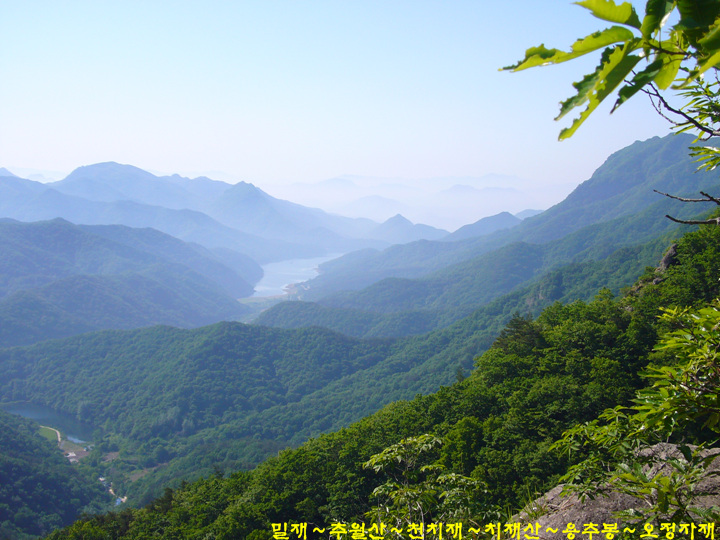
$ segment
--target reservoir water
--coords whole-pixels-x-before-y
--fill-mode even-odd
[[[338,257],[342,254],[333,254],[335,255],[303,259],[294,259],[267,264],[263,266],[264,276],[255,286],[255,292],[254,297],[265,297],[282,295],[286,293],[285,288],[289,285],[303,282],[313,278],[318,274],[318,265]]]
[[[92,434],[94,430],[92,426],[79,422],[73,417],[64,413],[60,413],[48,407],[27,402],[20,402],[22,403],[0,404],[0,408],[6,412],[31,419],[40,424],[57,429],[69,440],[76,443],[88,442],[92,440]]]

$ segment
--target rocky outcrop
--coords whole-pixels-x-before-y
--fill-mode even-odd
[[[582,531],[590,524],[596,524],[597,532],[602,531],[604,524],[618,523],[621,532],[622,522],[615,516],[619,512],[634,509],[641,510],[648,507],[647,501],[610,489],[603,495],[581,501],[577,495],[562,496],[563,485],[559,485],[529,504],[524,511],[514,517],[514,522],[520,522],[523,528],[531,524],[535,525],[533,536],[541,539],[554,540],[569,537],[563,531],[572,523],[577,529],[577,538],[588,538],[587,534],[582,535]],[[702,479],[695,487],[696,496],[692,505],[702,508],[720,507],[720,459],[714,459],[706,468]],[[639,458],[651,462],[643,470],[650,477],[660,474],[667,475],[671,469],[668,460],[673,459],[684,460],[676,444],[661,443],[645,449],[638,453]],[[702,458],[720,454],[720,449],[715,448],[701,452]]]

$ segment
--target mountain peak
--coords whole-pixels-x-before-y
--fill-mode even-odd
[[[64,180],[79,178],[94,178],[98,177],[109,178],[123,178],[132,177],[141,178],[144,180],[153,180],[158,177],[140,168],[130,165],[109,161],[95,164],[78,167],[67,176]]]
[[[413,224],[412,222],[400,214],[399,213],[394,216],[386,220],[383,224],[394,225],[408,225],[412,226]]]
[[[3,167],[0,167],[0,176],[5,177],[13,177],[18,178],[18,176],[14,174],[10,171],[7,169]]]
[[[522,220],[506,211],[504,211],[494,215],[485,217],[473,223],[460,228],[447,237],[447,240],[456,241],[490,234],[498,230],[510,228],[520,223]]]
[[[251,183],[241,181],[231,186],[227,191],[227,194],[235,200],[239,198],[245,198],[258,197],[266,195],[262,190]]]

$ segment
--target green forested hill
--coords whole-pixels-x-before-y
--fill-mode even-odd
[[[696,165],[688,155],[688,147],[694,138],[686,133],[638,142],[613,154],[595,171],[590,179],[582,183],[564,200],[545,212],[522,221],[515,227],[485,236],[454,242],[438,242],[422,241],[400,246],[393,246],[382,251],[365,250],[321,265],[321,274],[310,282],[301,299],[308,301],[317,301],[339,291],[363,289],[385,278],[420,278],[462,262],[477,258],[490,251],[514,242],[544,244],[576,232],[590,225],[640,213],[654,207],[658,210],[643,224],[648,227],[667,226],[663,219],[664,213],[657,203],[661,198],[653,189],[680,195],[696,195],[700,189],[709,190],[718,183],[713,173],[696,171]],[[699,212],[682,206],[673,208],[678,212]],[[623,241],[640,242],[651,237],[633,239],[621,237]]]
[[[4,373],[0,394],[5,401],[33,401],[76,416],[78,420],[139,441],[182,434],[189,435],[201,429],[272,407],[294,402],[335,380],[375,365],[388,354],[391,343],[386,341],[361,341],[318,328],[306,330],[280,330],[233,323],[220,323],[192,331],[160,326],[134,331],[107,331],[38,344],[31,347],[0,350],[0,364]]]
[[[428,463],[487,484],[469,503],[475,519],[504,521],[500,509],[514,510],[524,498],[549,487],[568,466],[568,457],[551,452],[550,444],[572,425],[595,418],[604,408],[626,402],[643,383],[638,374],[649,362],[672,363],[672,356],[650,352],[665,324],[657,318],[660,306],[702,305],[720,293],[716,270],[720,265],[720,228],[714,227],[686,235],[676,246],[676,255],[663,270],[648,269],[626,296],[617,299],[603,292],[590,302],[557,303],[545,309],[536,320],[515,315],[489,350],[476,360],[476,369],[467,377],[435,393],[406,402],[397,402],[343,430],[313,439],[293,450],[286,450],[249,473],[238,473],[225,479],[217,475],[166,494],[146,508],[79,522],[68,529],[53,534],[51,538],[82,538],[105,534],[125,538],[165,537],[272,538],[270,523],[305,522],[319,527],[335,521],[361,521],[378,499],[371,496],[372,489],[393,478],[361,466],[374,454],[405,437],[431,433],[440,438],[442,444],[422,453],[419,446],[399,462],[413,467],[402,476],[410,491],[430,478],[419,473],[419,467]],[[430,522],[435,516],[431,513],[423,517]]]
[[[105,511],[111,506],[112,498],[96,479],[75,469],[62,454],[56,445],[38,434],[39,424],[8,414],[0,409],[0,539],[22,539],[32,535],[46,534],[56,528],[68,525],[80,516],[82,512]]]
[[[657,260],[664,244],[658,243],[622,250],[602,262],[575,264],[556,271],[526,289],[497,300],[443,330],[394,343],[386,341],[359,341],[318,329],[289,331],[227,323],[190,331],[167,328],[155,328],[129,332],[104,332],[0,352],[0,366],[7,374],[0,393],[5,400],[27,400],[40,402],[103,428],[107,435],[99,450],[121,449],[121,460],[114,463],[114,481],[138,503],[177,479],[212,470],[214,464],[225,470],[251,466],[288,444],[297,444],[320,433],[341,428],[395,400],[409,398],[418,393],[428,393],[470,371],[474,357],[486,350],[515,311],[536,313],[557,299],[588,298],[605,283],[618,288],[631,282],[629,276],[641,272],[646,260]],[[131,483],[125,479],[136,471],[145,470],[143,478]]]
[[[184,478],[217,465],[224,468],[251,466],[285,445],[303,423],[279,433],[272,425],[251,420],[265,410],[287,407],[330,383],[371,367],[386,358],[393,345],[389,340],[356,340],[324,329],[284,330],[249,326],[238,323],[222,323],[192,331],[160,326],[135,331],[104,331],[26,347],[0,350],[0,400],[5,401],[28,401],[45,405],[100,429],[99,453],[121,449],[121,459],[108,464],[108,474],[119,488],[125,488],[130,474],[146,475],[128,493],[138,501],[157,491],[158,485],[178,477]],[[100,453],[94,458],[101,467]]]
[[[666,235],[677,226],[663,216],[669,212],[687,219],[703,209],[689,205],[678,205],[669,199],[656,194],[656,201],[641,212],[586,226],[561,238],[542,244],[518,242],[507,245],[437,271],[419,279],[389,278],[361,290],[333,294],[317,301],[318,306],[288,302],[279,304],[259,316],[256,323],[289,328],[316,325],[323,325],[357,336],[403,336],[423,333],[451,324],[491,301],[538,279],[565,264],[602,260],[625,246],[637,246]],[[624,285],[629,285],[642,267],[656,261],[660,253],[644,250],[645,259],[627,275]],[[598,287],[589,287],[586,294],[591,294]]]
[[[74,275],[114,275],[143,270],[154,265],[169,264],[181,265],[221,287],[228,294],[236,298],[252,294],[252,286],[247,280],[257,281],[263,273],[258,264],[241,269],[245,276],[226,266],[214,255],[204,248],[186,243],[153,229],[134,229],[122,226],[79,226],[59,218],[49,221],[28,223],[7,219],[0,220],[0,247],[4,255],[1,262],[0,295],[4,296],[13,292],[48,284],[58,279]]]
[[[252,286],[235,271],[206,249],[186,243],[151,229],[135,229],[119,226],[80,226],[58,219],[46,222],[24,223],[11,220],[0,221],[0,335],[0,346],[21,345],[106,328],[133,328],[163,323],[184,327],[195,327],[223,320],[236,319],[250,311],[235,298],[252,294]],[[257,264],[243,260],[242,272],[251,279],[258,279],[262,271]]]
[[[297,301],[289,301],[265,311],[255,320],[256,324],[285,328],[302,328],[311,325],[323,326],[356,337],[401,337],[432,332],[437,329],[440,334],[447,326],[489,328],[496,332],[507,322],[514,311],[537,314],[544,307],[556,301],[590,300],[598,290],[604,287],[616,293],[633,283],[636,277],[647,266],[656,264],[671,238],[673,233],[669,233],[641,245],[622,248],[599,260],[569,263],[545,272],[528,284],[488,302],[467,315],[468,307],[461,304],[436,310],[426,309],[409,310],[392,313],[365,310],[349,307],[330,307],[320,303]],[[425,338],[418,337],[412,339],[421,340]]]
[[[19,291],[0,300],[0,346],[26,345],[49,339],[54,339],[107,328],[122,329],[138,328],[163,323],[183,327],[198,327],[225,319],[230,320],[237,319],[246,313],[246,308],[220,291],[213,285],[182,268],[165,266],[146,269],[145,272],[112,276],[82,275],[66,277],[39,288]]]

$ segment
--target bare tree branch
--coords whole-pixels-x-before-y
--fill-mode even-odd
[[[687,113],[679,109],[673,107],[664,99],[659,90],[653,83],[647,85],[649,88],[642,88],[641,91],[649,96],[657,112],[666,119],[675,125],[678,126],[683,124],[669,118],[663,114],[661,109],[652,98],[657,99],[660,104],[668,111],[681,117],[685,120],[685,124],[690,124],[700,131],[706,134],[709,138],[715,136],[720,136],[720,131],[711,128],[699,122]]]
[[[657,189],[652,191],[670,198],[684,202],[713,202],[720,205],[720,199],[714,198],[716,197],[711,196],[704,192],[699,192],[706,198],[700,199],[693,199],[685,198],[658,191]]]
[[[714,202],[718,205],[720,205],[720,199],[714,197],[702,191],[700,191],[700,194],[707,198],[707,200]]]
[[[674,222],[682,224],[699,225],[720,225],[720,217],[708,219],[709,220],[681,220],[673,217],[669,215],[664,216]]]
[[[693,199],[681,197],[658,191],[654,189],[653,191],[666,197],[684,202],[713,202],[718,205],[720,205],[720,199],[710,195],[706,192],[700,191],[700,194],[705,198],[699,199]],[[705,220],[681,220],[668,215],[664,216],[675,223],[695,225],[716,225],[720,226],[720,217],[712,218]]]

